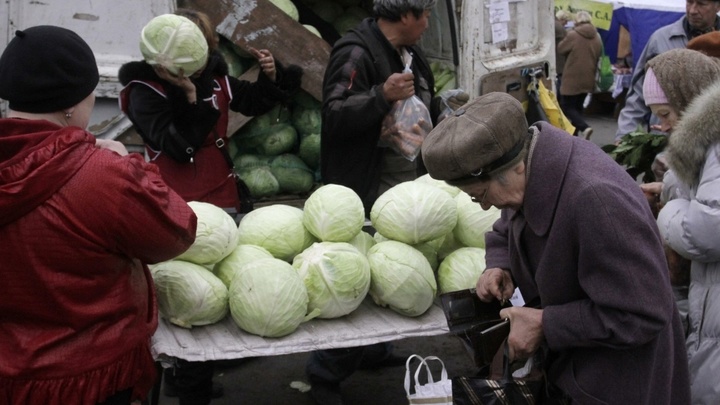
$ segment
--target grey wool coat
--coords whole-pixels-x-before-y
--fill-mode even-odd
[[[531,147],[526,176],[527,180],[522,209],[517,211],[506,209],[486,237],[486,266],[509,269],[526,302],[543,308],[542,325],[546,343],[554,360],[547,371],[549,379],[579,404],[689,404],[690,398],[687,361],[683,330],[672,292],[662,244],[655,220],[639,187],[624,170],[593,143],[572,136],[541,121]]]
[[[720,229],[720,80],[716,82],[694,99],[686,109],[680,121],[670,136],[667,154],[672,176],[665,175],[663,187],[675,190],[674,197],[660,211],[657,222],[662,236],[669,246],[683,256],[691,260],[691,278],[689,292],[688,334],[687,345],[693,404],[720,404],[720,278]]]

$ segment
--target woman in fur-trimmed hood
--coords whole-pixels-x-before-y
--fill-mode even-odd
[[[666,151],[672,176],[665,176],[663,189],[671,188],[671,182],[677,182],[673,199],[669,200],[659,213],[658,222],[661,234],[668,245],[682,256],[691,260],[687,346],[693,404],[720,404],[720,380],[716,374],[720,366],[720,240],[718,233],[720,226],[720,77],[716,75],[714,83],[690,102],[673,131]]]

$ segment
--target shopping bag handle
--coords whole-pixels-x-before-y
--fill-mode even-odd
[[[407,395],[410,396],[410,386],[411,382],[410,373],[410,365],[413,358],[418,358],[420,362],[414,374],[414,381],[416,386],[419,385],[419,374],[424,365],[427,376],[428,384],[432,384],[435,382],[433,378],[432,373],[427,361],[438,360],[442,366],[440,382],[448,380],[448,376],[446,368],[443,361],[436,356],[428,356],[424,358],[413,353],[406,361],[406,371],[404,384]]]

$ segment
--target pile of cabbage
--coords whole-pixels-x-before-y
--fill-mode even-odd
[[[372,207],[369,220],[376,231],[373,236],[363,228],[367,224],[364,208],[358,195],[347,187],[330,184],[319,187],[308,197],[302,209],[285,204],[275,204],[258,208],[244,216],[238,226],[224,210],[207,203],[189,202],[198,217],[198,229],[195,242],[187,251],[173,260],[150,266],[157,288],[160,314],[172,323],[186,328],[219,322],[228,315],[245,332],[265,337],[280,337],[293,333],[302,323],[314,318],[333,319],[353,313],[365,300],[409,317],[421,316],[430,308],[438,294],[473,287],[484,268],[484,235],[500,215],[496,208],[485,212],[464,193],[426,175],[414,181],[402,183],[385,192]]]

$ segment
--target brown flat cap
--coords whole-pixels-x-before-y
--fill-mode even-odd
[[[694,38],[687,43],[687,48],[690,49],[702,52],[709,56],[714,57],[720,57],[720,31],[713,31],[708,33],[700,35]]]
[[[528,135],[528,125],[522,105],[519,101],[507,93],[493,92],[473,99],[438,124],[427,136],[422,145],[422,158],[431,177],[438,180],[459,181],[488,174],[509,162],[519,154]]]

